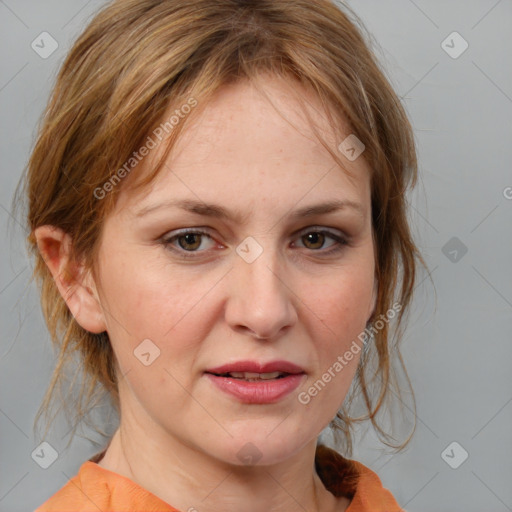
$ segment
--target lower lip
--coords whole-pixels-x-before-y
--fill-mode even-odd
[[[233,396],[243,403],[258,404],[268,404],[277,402],[296,389],[300,384],[306,374],[291,374],[283,378],[266,380],[252,381],[227,377],[223,377],[206,373],[207,377],[221,390]]]

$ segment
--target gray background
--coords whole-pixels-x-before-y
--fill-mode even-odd
[[[416,434],[406,451],[395,456],[383,450],[371,430],[360,430],[354,457],[373,468],[407,511],[512,511],[512,402],[512,320],[512,253],[511,232],[512,210],[512,66],[512,2],[508,0],[435,1],[415,0],[355,0],[350,3],[379,44],[378,55],[410,115],[416,133],[420,159],[421,182],[410,198],[415,236],[430,268],[433,286],[425,272],[421,273],[408,331],[403,342],[406,364],[416,393],[418,422]],[[0,363],[0,428],[1,434],[0,511],[30,511],[59,489],[99,447],[79,436],[66,451],[68,425],[61,419],[46,440],[58,451],[58,459],[47,469],[42,469],[30,456],[41,440],[33,439],[32,421],[48,382],[54,359],[34,284],[28,284],[32,266],[24,253],[23,232],[10,212],[11,197],[34,140],[35,129],[57,70],[69,46],[103,1],[97,0],[0,0],[1,38],[0,50],[1,160],[0,220],[2,232],[0,279],[1,328]],[[30,46],[42,31],[48,31],[60,45],[54,53],[44,60]],[[463,41],[456,36],[442,43],[455,30],[470,45],[461,55]],[[465,450],[470,456],[460,465]],[[9,222],[14,225],[14,232],[8,231]]]

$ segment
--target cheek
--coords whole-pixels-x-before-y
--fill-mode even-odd
[[[172,328],[175,323],[191,308],[194,302],[190,292],[190,288],[176,278],[176,272],[171,272],[171,269],[159,268],[142,257],[136,258],[127,257],[116,260],[112,258],[103,270],[102,284],[107,305],[115,324],[116,320],[123,325],[130,334],[144,337],[151,333],[160,335]]]
[[[304,302],[306,306],[305,312],[309,310],[313,331],[312,336],[318,338],[320,332],[324,333],[324,338],[334,340],[339,348],[340,344],[351,340],[364,330],[368,318],[371,312],[372,297],[374,281],[373,268],[363,267],[348,267],[337,273],[333,273],[323,284],[316,287],[305,297]]]
[[[139,258],[131,264],[130,260],[118,258],[109,260],[102,270],[102,285],[109,336],[123,371],[127,371],[135,361],[134,352],[144,340],[150,339],[159,349],[152,348],[157,354],[160,349],[160,354],[154,365],[168,364],[180,354],[181,361],[188,355],[193,358],[194,345],[201,340],[211,327],[214,320],[212,307],[208,294],[212,287],[212,282],[201,273],[193,274],[180,272],[163,264],[143,264],[144,258]],[[138,268],[138,272],[133,272],[133,268]]]
[[[307,326],[309,335],[313,342],[315,352],[313,356],[316,360],[315,371],[297,398],[311,416],[324,420],[324,428],[334,417],[342,405],[356,372],[361,355],[363,343],[358,337],[365,329],[371,305],[373,286],[373,269],[369,267],[347,267],[342,271],[331,276],[328,283],[315,289],[315,293],[308,293],[304,311],[308,312],[308,321],[303,323]]]

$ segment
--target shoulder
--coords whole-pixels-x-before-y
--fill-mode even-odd
[[[98,510],[107,511],[113,510],[117,511],[142,510],[150,512],[177,512],[174,508],[164,502],[157,497],[130,480],[122,476],[103,468],[94,462],[88,460],[80,468],[78,474],[72,478],[58,491],[43,504],[34,511],[37,512],[62,512],[72,510],[76,512],[97,512]]]
[[[334,450],[323,445],[318,445],[316,453],[316,469],[326,488],[336,496],[343,496],[352,500],[346,512],[404,512],[395,499],[390,491],[384,487],[378,475],[368,467],[358,461],[347,459]]]

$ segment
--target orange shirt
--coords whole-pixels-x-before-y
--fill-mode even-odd
[[[102,453],[84,463],[80,468],[78,474],[34,512],[105,512],[109,511],[122,512],[180,512],[170,505],[129,479],[100,466],[92,460],[100,460]],[[319,445],[316,452],[315,463],[317,471],[325,486],[334,496],[345,496],[352,500],[346,512],[403,512],[389,491],[385,489],[376,473],[357,461],[346,459],[332,449]]]

